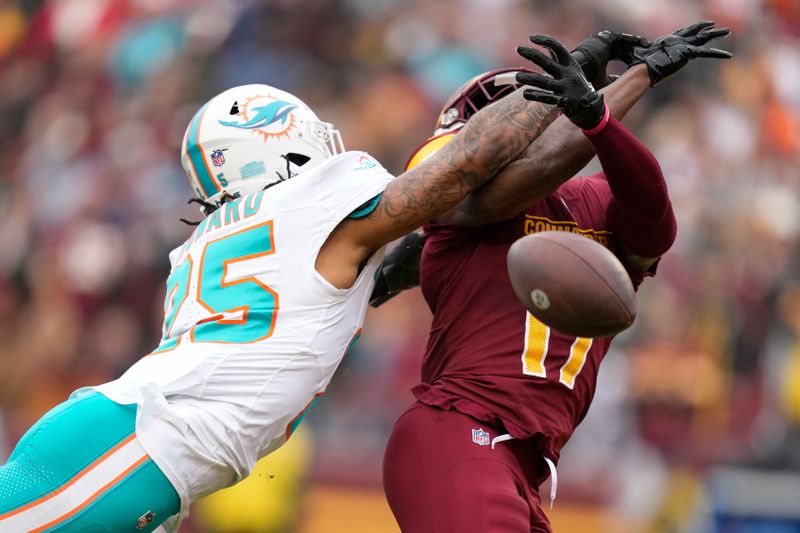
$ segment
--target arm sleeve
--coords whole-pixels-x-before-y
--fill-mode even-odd
[[[584,132],[591,142],[600,161],[613,197],[608,209],[608,227],[613,231],[626,254],[643,258],[656,258],[664,254],[673,243],[676,233],[676,223],[666,185],[659,165],[652,153],[615,118],[609,117],[602,127]]]

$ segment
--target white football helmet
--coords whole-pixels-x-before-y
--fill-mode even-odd
[[[232,196],[252,194],[277,181],[281,181],[314,167],[326,159],[344,151],[340,134],[331,124],[320,121],[316,115],[306,104],[291,94],[267,85],[254,84],[232,88],[216,96],[199,109],[190,122],[183,139],[181,161],[192,188],[200,199],[217,205],[227,194]]]

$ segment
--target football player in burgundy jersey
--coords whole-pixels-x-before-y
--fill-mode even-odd
[[[726,53],[703,45],[729,32],[702,22],[645,45],[629,44],[610,53],[590,77],[596,84],[603,84],[607,59],[626,59],[632,68],[603,91],[605,101],[588,101],[580,88],[581,67],[563,47],[547,45],[556,51],[554,58],[528,51],[524,54],[551,76],[511,69],[490,72],[465,85],[445,106],[437,124],[439,134],[428,141],[409,162],[412,166],[448,142],[453,133],[478,109],[511,92],[519,82],[536,88],[526,90],[526,98],[557,105],[564,114],[515,162],[453,210],[424,227],[425,240],[421,258],[420,285],[434,318],[422,369],[422,383],[412,390],[417,401],[400,417],[389,440],[384,461],[384,486],[389,503],[403,533],[548,532],[552,530],[539,502],[538,486],[551,475],[551,500],[555,494],[558,453],[587,412],[594,393],[599,366],[612,338],[578,338],[550,329],[527,312],[513,293],[506,268],[506,253],[512,243],[525,234],[554,230],[578,233],[607,247],[623,262],[635,286],[655,273],[657,261],[674,241],[676,226],[664,178],[655,157],[618,121],[648,89],[696,57],[731,57]],[[422,240],[412,236],[387,263],[383,273],[406,279],[411,272]],[[374,292],[374,302],[380,303],[411,282],[390,279]],[[604,171],[565,181],[597,154]]]

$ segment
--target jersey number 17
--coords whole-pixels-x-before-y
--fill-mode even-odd
[[[528,312],[526,318],[525,346],[522,354],[523,374],[545,378],[547,374],[545,366],[545,360],[548,352],[551,329]],[[592,345],[592,338],[577,337],[571,345],[568,359],[560,369],[559,376],[559,382],[569,388],[573,389],[576,378],[584,366],[588,353]]]

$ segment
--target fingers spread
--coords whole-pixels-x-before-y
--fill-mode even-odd
[[[696,34],[702,30],[714,26],[714,21],[702,21],[693,24],[689,26],[678,30],[674,32],[674,35],[685,37],[691,36]]]
[[[715,48],[709,47],[705,47],[691,46],[690,48],[692,52],[694,57],[711,58],[715,58],[728,59],[732,58],[732,54],[727,51]]]
[[[518,54],[534,63],[550,74],[556,76],[560,74],[560,66],[550,58],[538,50],[532,47],[519,45],[517,49]]]
[[[730,34],[730,29],[726,28],[710,29],[711,28],[704,30],[695,36],[686,40],[691,44],[700,45],[705,44],[710,41],[726,36]]]
[[[519,83],[547,90],[552,90],[555,84],[555,80],[553,78],[538,73],[526,72],[518,72],[516,75],[516,79]]]
[[[569,64],[570,60],[570,54],[563,44],[551,36],[543,35],[533,35],[529,38],[533,43],[547,48],[554,54],[560,64],[565,65]]]
[[[531,101],[535,101],[550,105],[560,106],[565,102],[565,98],[546,92],[533,89],[524,89],[523,94],[524,98]]]

